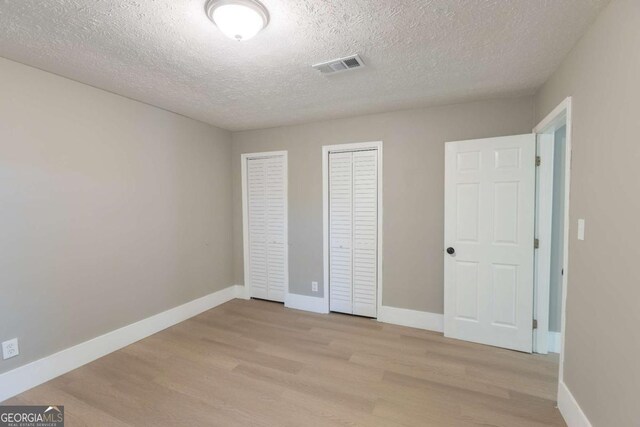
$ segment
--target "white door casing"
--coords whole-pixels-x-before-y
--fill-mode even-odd
[[[454,248],[455,254],[445,253],[445,336],[475,342],[528,352],[532,351],[535,195],[535,134],[523,135],[446,143],[445,156],[445,248]]]
[[[245,242],[245,281],[251,297],[283,302],[288,291],[288,250],[287,227],[287,157],[285,152],[247,154],[242,156],[243,166],[243,207]]]
[[[328,256],[329,292],[330,310],[345,313],[373,317],[377,317],[378,291],[378,222],[379,218],[378,189],[378,149],[334,152],[328,154],[328,225],[329,241]]]

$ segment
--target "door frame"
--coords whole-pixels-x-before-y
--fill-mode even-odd
[[[552,132],[561,122],[566,125],[565,167],[564,216],[564,234],[563,263],[564,273],[562,282],[561,319],[561,339],[559,361],[559,386],[563,384],[565,336],[566,326],[566,303],[569,271],[570,201],[572,150],[572,97],[567,97],[546,116],[539,124],[534,127],[533,131],[536,135]],[[537,308],[543,312],[537,311],[536,315],[549,315],[549,305]]]
[[[251,298],[252,292],[250,276],[249,236],[248,200],[247,165],[249,160],[254,159],[277,157],[283,157],[284,161],[284,195],[285,199],[284,220],[284,259],[285,263],[284,267],[285,273],[285,301],[289,294],[289,269],[288,248],[289,244],[288,233],[288,151],[279,151],[248,153],[241,154],[242,202],[243,228],[243,252],[244,274],[244,286],[245,298]]]
[[[329,296],[330,292],[329,275],[329,153],[369,150],[375,149],[378,150],[378,192],[377,249],[377,298],[376,317],[380,316],[380,310],[382,305],[383,273],[383,255],[382,251],[383,245],[383,141],[374,141],[372,142],[349,143],[332,145],[326,145],[322,147],[322,171],[323,193],[323,304],[325,312],[329,313]]]

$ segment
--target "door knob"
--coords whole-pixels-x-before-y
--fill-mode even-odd
[[[451,255],[453,255],[455,253],[455,249],[452,247],[448,247],[446,250],[447,253]]]

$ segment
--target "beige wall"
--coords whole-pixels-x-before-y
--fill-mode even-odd
[[[559,69],[535,97],[538,120],[543,117],[566,96],[573,96],[573,148],[570,217],[569,281],[567,290],[566,349],[564,380],[594,426],[637,426],[640,420],[640,270],[635,267],[638,262],[640,234],[640,167],[640,2],[636,0],[612,0]],[[576,226],[578,218],[586,219],[586,240],[576,240]]]
[[[228,286],[232,284],[231,253],[231,136],[227,131],[0,58],[0,341],[18,336],[21,356],[0,362],[2,372]]]
[[[242,219],[240,153],[280,150],[289,150],[289,253],[290,287],[292,293],[319,296],[323,295],[322,224],[322,145],[382,140],[384,144],[384,225],[384,285],[383,304],[392,306],[438,313],[443,313],[443,275],[444,145],[446,141],[527,133],[532,131],[534,115],[532,97],[518,98],[395,112],[262,130],[233,133],[233,200],[234,218]],[[243,284],[242,221],[234,222],[234,277],[237,284]],[[319,281],[321,291],[314,294],[311,290],[311,281]]]

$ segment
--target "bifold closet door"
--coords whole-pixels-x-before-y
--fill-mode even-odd
[[[377,316],[377,277],[378,271],[377,258],[378,188],[378,155],[377,150],[329,153],[329,269],[330,311],[373,317]]]
[[[247,190],[249,245],[249,278],[252,297],[283,302],[287,285],[286,262],[287,253],[286,248],[286,211],[287,207],[286,196],[286,172],[284,156],[249,159],[247,163]]]
[[[353,226],[353,170],[352,166],[353,152],[331,153],[329,157],[329,237],[330,244],[329,251],[329,270],[330,310],[349,314],[353,313],[353,254],[352,250]]]

